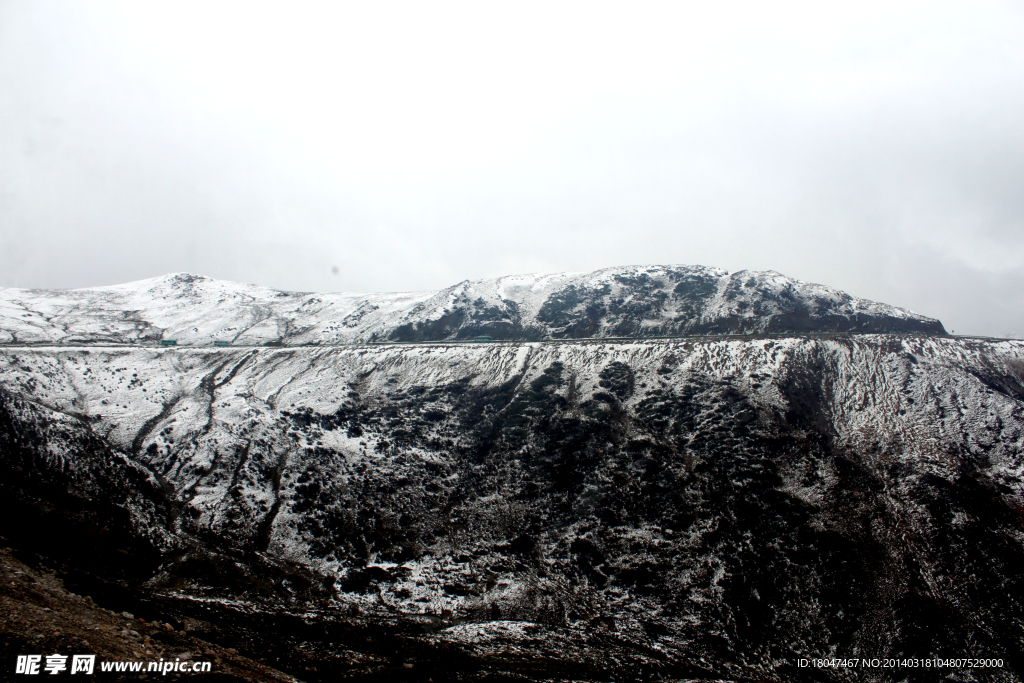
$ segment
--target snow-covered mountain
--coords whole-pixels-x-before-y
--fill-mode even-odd
[[[0,517],[8,543],[66,560],[69,574],[97,600],[137,600],[136,614],[149,610],[310,681],[362,675],[384,680],[765,680],[1020,680],[1024,664],[1024,343],[883,334],[817,339],[702,339],[286,348],[21,347],[0,349]],[[114,295],[140,301],[134,334],[208,338],[248,321],[237,302],[248,296],[275,322],[274,293],[203,280],[161,280]],[[516,301],[534,322],[553,297],[575,312],[574,292],[622,293],[614,273],[464,284],[446,293],[373,299],[359,333],[389,337],[405,325],[463,301]],[[764,275],[715,273],[714,306],[774,286],[821,293],[833,308],[926,325],[928,319]],[[93,293],[30,294],[48,329],[93,336],[103,298]],[[801,657],[896,658],[989,657],[1000,665],[821,669],[797,665]],[[261,338],[294,342],[314,338],[312,314]],[[294,317],[308,297],[282,295],[282,309]],[[320,297],[319,310],[341,310],[341,298]],[[552,312],[550,334],[574,330]],[[77,296],[89,323],[78,323],[70,307]],[[612,334],[609,317],[590,332]],[[105,333],[122,334],[115,319]]]
[[[801,282],[771,271],[734,273],[698,266],[613,267],[595,272],[513,276],[464,282],[436,292],[373,294],[285,292],[180,273],[118,286],[73,290],[0,289],[0,343],[152,342],[172,338],[181,344],[208,345],[221,341],[241,345],[328,345],[383,341],[437,341],[489,336],[495,339],[531,340],[602,337],[650,337],[701,334],[768,332],[945,333],[940,322],[893,306],[859,299],[825,286]]]

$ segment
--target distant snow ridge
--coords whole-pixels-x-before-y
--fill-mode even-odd
[[[941,322],[894,306],[860,299],[826,286],[801,282],[772,271],[728,271],[700,266],[631,266],[609,268],[589,273],[532,274],[462,282],[440,291],[393,293],[296,293],[179,273],[117,286],[72,290],[0,289],[0,343],[154,342],[171,338],[182,344],[295,345],[462,340],[485,336],[498,340],[528,340],[625,337],[630,338],[715,334],[836,332],[945,334]]]

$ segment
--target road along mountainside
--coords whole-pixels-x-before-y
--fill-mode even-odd
[[[304,348],[7,348],[0,351],[0,531],[17,552],[63,566],[65,586],[104,605],[162,622],[187,623],[206,640],[305,680],[681,680],[1021,680],[1024,618],[1024,343],[888,335],[838,336],[833,339],[708,340]],[[857,658],[854,667],[802,667],[801,659]]]

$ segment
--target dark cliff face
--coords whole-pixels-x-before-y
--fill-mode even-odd
[[[467,296],[476,283],[469,283],[446,290],[444,314],[424,320],[418,319],[399,325],[385,335],[392,341],[414,342],[465,339],[481,336],[510,340],[605,338],[644,338],[687,335],[829,333],[893,333],[946,334],[940,321],[855,299],[842,292],[796,281],[774,273],[741,271],[733,274],[697,267],[652,267],[637,269],[611,269],[549,289],[536,311],[524,301],[527,295],[515,293],[521,299]]]
[[[1024,668],[1024,511],[1020,473],[1024,458],[1024,384],[1019,345],[877,338],[857,340],[555,345],[330,352],[263,351],[257,354],[170,351],[118,360],[144,383],[171,362],[196,380],[154,418],[135,417],[145,436],[119,435],[90,400],[89,379],[109,363],[101,353],[58,358],[67,375],[53,375],[53,355],[21,353],[7,364],[0,410],[6,536],[24,509],[40,529],[93,528],[97,572],[134,558],[123,579],[188,612],[187,596],[249,602],[261,614],[323,610],[320,651],[325,663],[342,651],[379,652],[383,628],[388,648],[405,648],[422,668],[446,666],[468,679],[519,675],[539,679],[942,680],[951,670],[813,670],[796,668],[799,657],[1002,657],[1003,669],[957,673],[961,680],[1018,680]],[[54,388],[76,382],[80,415],[64,414],[32,368],[46,367]],[[303,371],[340,398],[329,406],[304,397]],[[274,651],[279,664],[299,655],[284,631]],[[28,385],[50,409],[14,395]],[[50,499],[59,516],[32,508],[32,499]],[[180,405],[205,396],[206,408],[186,411]]]

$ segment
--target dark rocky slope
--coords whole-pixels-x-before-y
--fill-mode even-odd
[[[604,269],[596,272],[514,276],[463,282],[439,291],[389,294],[297,293],[179,274],[111,287],[74,290],[32,290],[0,289],[0,343],[151,343],[172,338],[182,344],[211,345],[215,342],[243,345],[328,345],[388,341],[411,342],[471,339],[479,335],[508,340],[533,340],[587,338],[645,338],[670,336],[769,333],[946,333],[939,321],[885,304],[860,299],[828,287],[795,280],[772,271],[727,271],[699,266],[635,266]]]
[[[1024,669],[1024,345],[879,336],[825,340],[699,341],[283,350],[9,350],[0,366],[0,442],[3,533],[25,549],[63,558],[72,584],[156,618],[189,622],[210,641],[232,646],[306,680],[425,680],[431,676],[467,680],[1019,680]],[[883,658],[1002,658],[999,668],[801,669],[798,659],[827,656]]]

